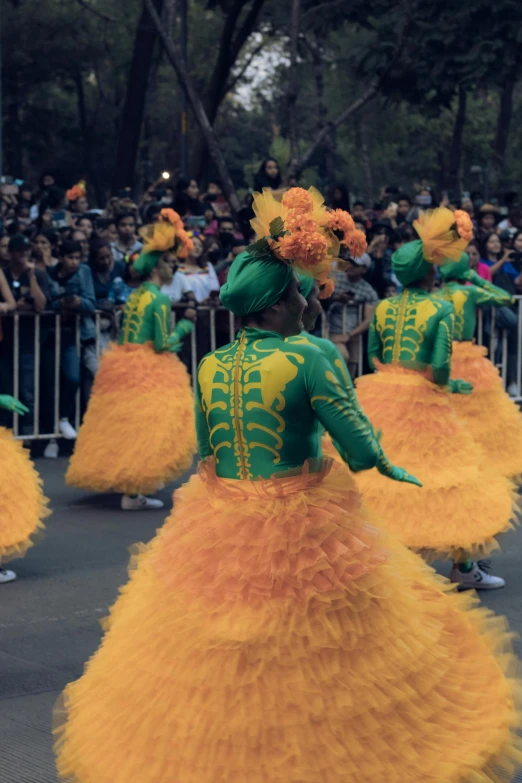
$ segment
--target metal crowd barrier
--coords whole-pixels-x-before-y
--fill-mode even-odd
[[[13,377],[12,392],[15,397],[20,398],[19,370],[20,366],[20,326],[22,319],[34,319],[34,408],[33,427],[31,432],[20,432],[21,420],[17,414],[13,414],[13,430],[15,438],[27,440],[41,440],[62,437],[59,429],[60,415],[60,359],[62,320],[60,314],[46,313],[39,314],[17,312],[2,316],[2,323],[7,318],[13,318]],[[220,340],[222,344],[235,339],[237,322],[233,314],[223,307],[198,306],[198,322],[187,343],[187,348],[180,358],[186,363],[195,383],[198,363],[206,352],[215,350]],[[53,400],[53,426],[51,431],[43,431],[41,427],[42,396],[41,381],[42,351],[41,337],[43,325],[50,325],[54,332],[53,348],[54,352]],[[495,309],[491,307],[491,320],[489,348],[489,355],[494,361],[499,339],[501,343],[501,361],[496,363],[505,387],[507,379],[508,353],[508,336],[505,330],[499,336],[495,327]],[[519,390],[522,384],[522,296],[517,296],[518,330],[516,381]],[[108,317],[106,312],[97,311],[94,315],[96,329],[95,346],[97,359],[102,355],[105,333],[102,338],[101,320]],[[358,335],[358,350],[357,375],[363,374],[364,354],[364,335]],[[80,322],[81,316],[77,315],[75,319],[75,343],[81,366],[82,350]],[[81,384],[75,396],[75,409],[73,425],[77,431],[81,418]],[[483,312],[479,308],[477,334],[477,343],[481,345],[486,343]],[[322,312],[320,329],[322,337],[329,338],[327,313]],[[172,311],[172,325],[186,308],[186,304],[174,304]],[[343,333],[345,333],[349,306],[343,306]],[[0,340],[0,362],[6,358]],[[219,315],[222,322],[220,332],[215,326]],[[359,307],[359,321],[362,317],[363,306]],[[522,394],[514,398],[518,402],[522,402]],[[206,344],[200,349],[202,336]]]

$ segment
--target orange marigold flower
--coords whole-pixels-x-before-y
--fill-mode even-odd
[[[177,238],[181,244],[177,247],[176,253],[179,258],[187,258],[190,253],[194,247],[192,238],[188,234],[183,228],[177,230]],[[173,212],[175,210],[169,210]]]
[[[346,243],[353,258],[359,258],[367,251],[367,242],[365,234],[360,229],[355,229],[348,237],[345,243]]]
[[[283,196],[282,203],[285,208],[289,210],[294,210],[305,213],[312,212],[313,210],[313,200],[309,193],[304,188],[296,187],[287,191]]]
[[[160,212],[160,219],[171,224],[179,230],[183,230],[183,224],[182,220],[180,216],[174,209],[170,208],[163,208]]]
[[[463,210],[455,210],[454,215],[458,234],[463,239],[470,241],[473,236],[473,225],[469,214]]]
[[[342,231],[344,236],[342,242],[347,244],[348,236],[351,232],[355,231],[355,225],[352,217],[346,210],[336,209],[329,213],[327,224],[330,229],[334,231]]]
[[[317,265],[322,263],[326,255],[327,249],[327,238],[318,232],[296,232],[290,235],[282,237],[279,244],[279,250],[282,257],[289,261],[298,260],[299,266],[310,269]]]
[[[328,299],[333,294],[335,286],[334,280],[329,277],[321,287],[319,297],[321,299]]]

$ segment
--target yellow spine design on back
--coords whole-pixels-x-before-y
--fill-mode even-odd
[[[125,313],[123,331],[123,338],[124,342],[129,342],[132,337],[136,338],[138,336],[143,324],[146,308],[153,302],[154,296],[150,291],[138,289],[130,295],[126,308]]]
[[[401,351],[405,352],[410,355],[411,361],[416,361],[418,357],[418,352],[420,347],[424,341],[424,336],[426,332],[429,320],[435,315],[440,308],[440,304],[430,299],[424,299],[421,301],[416,301],[410,302],[410,306],[405,315],[401,328],[397,327],[397,333],[400,341],[402,337]]]
[[[243,333],[236,355],[232,383],[230,384],[231,406],[231,415],[234,421],[235,426],[234,439],[234,453],[237,459],[238,474],[238,478],[243,479],[252,479],[253,476],[250,470],[250,454],[247,441],[244,436],[243,415],[243,368],[246,339],[245,333]]]
[[[227,403],[223,400],[212,401],[215,389],[228,397],[230,385],[232,362],[231,356],[225,356],[221,359],[213,352],[207,356],[200,366],[198,373],[198,380],[200,385],[202,398],[202,407],[208,422],[209,416],[213,410],[227,410]],[[214,453],[216,463],[219,463],[218,451],[222,448],[232,448],[232,443],[229,439],[217,444],[213,444],[213,437],[218,431],[230,431],[230,424],[226,422],[221,422],[209,429],[209,441]],[[221,380],[218,380],[218,375],[221,375]]]
[[[401,340],[405,317],[409,297],[409,293],[406,289],[401,296],[395,332],[395,337],[394,341],[392,359],[393,363],[398,363],[400,355],[401,345]]]

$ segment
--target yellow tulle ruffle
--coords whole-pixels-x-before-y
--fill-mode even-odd
[[[44,528],[42,520],[49,515],[48,500],[43,493],[41,479],[22,444],[14,440],[11,431],[0,426],[0,564],[15,558],[22,557],[33,544],[36,536],[43,532]]]
[[[196,448],[193,395],[187,370],[177,357],[169,353],[156,353],[151,345],[128,344],[109,348],[102,358],[84,420],[80,429],[66,478],[68,484],[98,492],[114,491],[130,494],[155,492],[159,486],[177,478],[190,468]]]
[[[391,462],[408,470],[423,483],[422,489],[384,478],[375,469],[357,474],[357,482],[367,503],[384,525],[407,545],[431,558],[481,556],[498,548],[495,535],[510,529],[518,498],[514,484],[502,475],[491,472],[484,460],[482,452],[453,410],[448,393],[416,372],[385,364],[378,373],[360,378],[357,383],[357,394],[362,407],[376,429],[382,431],[382,446]]]
[[[509,780],[520,757],[515,734],[519,725],[513,657],[505,621],[478,607],[471,596],[457,594],[414,554],[372,526],[349,474],[325,461],[319,473],[265,481],[226,481],[217,478],[210,460],[175,495],[174,511],[153,541],[134,556],[130,578],[112,610],[101,647],[88,664],[82,678],[68,686],[54,716],[58,773],[71,783],[217,783],[340,783],[385,780],[389,783],[493,783],[495,768]]]
[[[483,449],[486,460],[490,469],[512,478],[522,476],[522,415],[519,408],[504,391],[498,371],[491,361],[486,358],[487,349],[469,342],[453,342],[452,377],[464,379],[473,383],[474,389],[472,395],[452,395],[451,400],[454,409],[476,441]]]

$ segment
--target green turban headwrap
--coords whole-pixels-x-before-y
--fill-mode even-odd
[[[133,267],[136,273],[144,277],[148,277],[159,261],[164,252],[161,251],[153,251],[146,253],[141,252],[133,265]]]
[[[406,244],[393,253],[392,258],[392,269],[400,283],[404,286],[409,286],[416,282],[424,279],[432,267],[432,264],[426,261],[423,254],[423,246],[421,240],[414,240]]]
[[[450,262],[440,267],[440,274],[444,281],[463,279],[466,272],[469,272],[469,254],[463,252],[458,262]]]
[[[300,292],[305,299],[307,300],[313,289],[315,281],[315,278],[298,272],[297,275],[298,276]]]
[[[248,249],[236,257],[229,270],[226,282],[220,290],[221,303],[237,316],[246,316],[252,313],[259,312],[277,303],[282,298],[292,279],[294,274],[292,267],[284,262],[278,260],[267,250],[266,254],[252,253]]]

